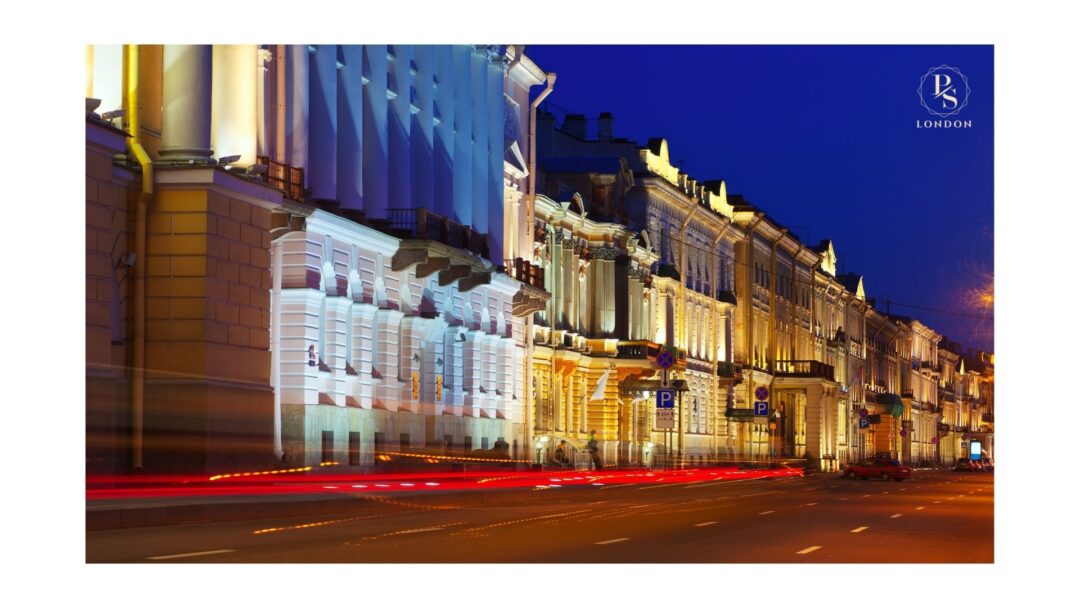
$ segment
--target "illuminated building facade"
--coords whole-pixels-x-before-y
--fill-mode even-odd
[[[696,463],[749,454],[749,440],[739,445],[725,412],[731,407],[731,388],[734,382],[731,343],[734,304],[734,244],[741,236],[733,221],[723,182],[700,183],[671,164],[666,140],[652,140],[645,146],[612,136],[612,116],[603,113],[590,129],[582,115],[566,115],[557,128],[553,114],[542,114],[537,136],[544,192],[567,209],[550,214],[534,228],[545,239],[544,254],[563,261],[545,274],[552,297],[548,312],[541,315],[537,343],[555,344],[553,354],[538,346],[536,373],[546,377],[553,364],[570,383],[577,368],[560,362],[562,348],[572,349],[584,315],[591,315],[592,323],[583,341],[594,355],[608,356],[610,399],[618,401],[585,430],[597,430],[607,462],[656,462],[660,459]],[[676,363],[669,372],[672,385],[681,389],[672,433],[656,427],[655,392],[661,375],[655,361],[660,348],[674,352]],[[582,279],[587,289],[610,289],[614,297],[598,296],[599,310],[587,311],[588,302],[574,296],[568,277],[574,264],[582,264],[580,251],[587,249],[590,259]],[[560,433],[558,426],[542,426],[538,432]],[[592,361],[585,366],[595,378],[600,373]],[[590,404],[590,416],[600,416],[598,404]],[[562,224],[579,221],[578,233]],[[556,394],[550,392],[537,398],[545,403]],[[556,404],[549,407],[561,412],[570,406]],[[587,340],[607,339],[603,346]],[[613,235],[598,238],[596,230]],[[566,219],[588,215],[585,221]],[[551,419],[538,413],[538,421]],[[587,307],[575,313],[574,305]]]
[[[492,447],[500,439],[522,450],[526,440],[526,316],[540,307],[548,296],[527,263],[532,243],[519,241],[528,164],[522,139],[528,119],[528,88],[545,82],[545,74],[514,47],[364,45],[141,45],[87,49],[87,166],[88,268],[88,455],[91,470],[226,470],[273,464],[373,465],[375,453],[435,447],[450,451]],[[125,115],[111,122],[100,114],[122,107]]]
[[[867,430],[861,430],[863,448],[860,455],[869,456],[879,453],[898,455],[898,440],[904,406],[900,394],[902,390],[900,352],[904,334],[903,328],[890,320],[886,315],[870,307],[867,314],[866,395],[869,424]]]
[[[945,466],[953,466],[956,461],[959,445],[956,430],[958,424],[959,410],[957,391],[959,385],[960,345],[943,338],[937,351],[942,371],[938,385],[940,416],[936,443],[938,462]]]

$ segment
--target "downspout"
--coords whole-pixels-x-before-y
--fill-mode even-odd
[[[529,169],[527,193],[527,224],[525,232],[528,236],[526,252],[533,251],[535,212],[536,131],[536,114],[538,106],[553,90],[557,74],[552,72],[546,75],[547,82],[546,87],[529,106]],[[534,315],[530,314],[526,320],[526,368],[527,372],[526,383],[526,402],[525,447],[532,454],[533,409],[535,405],[533,401],[533,367],[532,363],[533,351],[533,327]],[[554,374],[554,357],[552,363],[552,374]]]
[[[125,115],[130,136],[126,141],[129,155],[134,157],[140,166],[142,177],[142,187],[137,200],[134,233],[135,242],[134,293],[133,311],[134,321],[132,400],[132,467],[136,470],[143,470],[143,439],[145,364],[145,322],[146,300],[145,286],[146,266],[146,225],[147,207],[153,197],[154,189],[153,167],[149,157],[140,141],[139,92],[139,45],[125,45],[124,77],[125,85]]]
[[[272,274],[271,310],[271,379],[273,388],[274,430],[274,453],[276,460],[282,461],[284,454],[282,436],[282,390],[280,376],[281,355],[280,351],[281,335],[280,329],[283,249],[283,239],[277,238],[271,242]]]

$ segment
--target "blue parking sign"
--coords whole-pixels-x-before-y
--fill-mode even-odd
[[[866,418],[860,418],[859,421],[859,428],[861,429],[865,429],[869,428],[869,420]]]
[[[755,401],[754,404],[754,416],[767,416],[769,413],[769,406],[768,402],[764,401]]]
[[[675,406],[675,389],[658,389],[656,392],[656,409],[673,409]]]

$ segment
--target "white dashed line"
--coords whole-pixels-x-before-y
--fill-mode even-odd
[[[846,497],[842,497],[838,499],[842,501],[844,500],[848,500],[848,498]]]
[[[813,506],[818,504],[817,502],[813,502],[811,503],[807,503],[803,506]]]
[[[769,511],[765,511],[758,514],[760,515],[764,515],[773,513],[776,511],[771,510],[767,510]]]
[[[149,557],[145,559],[151,560],[162,560],[209,555],[236,552],[232,549],[224,549],[220,550],[216,550],[188,553]]]
[[[868,494],[865,494],[861,497],[869,497],[872,495]]]
[[[939,500],[935,501],[934,500],[933,504],[938,504],[942,502]]]
[[[811,546],[796,552],[798,554],[807,554],[817,550],[821,548],[821,546]]]
[[[709,522],[704,522],[696,524],[693,525],[696,527],[702,527],[712,525],[717,523],[719,522],[713,521],[707,521]]]
[[[866,526],[862,526],[849,531],[852,533],[859,533],[869,528]]]
[[[621,542],[631,540],[628,538],[618,538],[604,541],[600,541],[595,543],[597,545],[604,545]]]
[[[915,508],[917,509],[915,510],[922,510],[926,508],[924,506],[920,506]]]
[[[897,513],[899,514],[894,514],[889,517],[893,518],[898,518],[902,516],[902,514],[901,514]]]

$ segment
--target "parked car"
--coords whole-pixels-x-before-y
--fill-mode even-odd
[[[897,459],[888,460],[875,458],[865,460],[849,465],[842,474],[848,478],[859,478],[863,479],[878,478],[885,480],[891,479],[898,482],[911,477],[912,468],[901,464]]]
[[[977,461],[974,461],[967,457],[957,458],[957,461],[954,467],[954,471],[963,472],[975,472],[980,470],[981,468]]]
[[[992,459],[982,459],[977,461],[980,465],[982,471],[989,472],[993,473],[994,469],[994,463]]]

